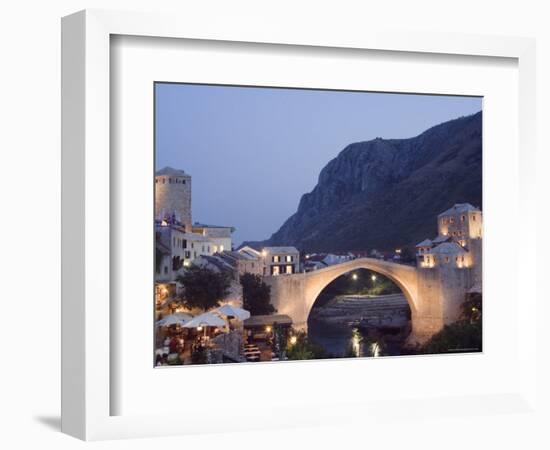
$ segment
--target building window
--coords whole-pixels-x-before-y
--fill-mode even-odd
[[[445,258],[445,262],[448,263],[449,263],[450,259],[447,255]]]
[[[280,274],[280,267],[278,266],[272,266],[271,273],[271,275],[275,276]]]
[[[164,274],[167,274],[168,272],[168,267],[166,266],[164,266]]]
[[[222,245],[221,244],[219,248],[220,250],[218,251],[223,252],[224,250],[224,246]]]
[[[181,180],[182,184],[186,184],[186,180],[184,179]]]
[[[189,251],[185,251],[185,258],[188,259],[190,258],[191,252]]]
[[[165,180],[166,179],[162,178],[162,183],[165,184]]]
[[[286,265],[285,269],[287,275],[288,274],[292,274],[293,272],[293,266],[291,265]]]
[[[278,263],[279,261],[280,263],[280,256],[277,255],[272,257],[272,262]]]
[[[464,222],[466,218],[466,216],[464,215],[461,216],[461,221]]]
[[[293,262],[293,256],[289,255],[287,255],[286,258],[286,262]]]
[[[454,223],[454,217],[450,217],[449,221],[451,224]]]
[[[472,220],[475,221],[476,220],[476,216],[474,213],[472,216]]]

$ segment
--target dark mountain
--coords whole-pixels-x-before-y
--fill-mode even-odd
[[[436,216],[454,204],[468,202],[477,206],[482,205],[482,112],[470,116],[462,117],[433,127],[416,137],[408,139],[378,139],[350,144],[323,168],[316,186],[311,192],[303,195],[297,211],[263,245],[294,245],[305,251],[338,251],[371,249],[388,250],[403,246],[407,247],[436,234]]]

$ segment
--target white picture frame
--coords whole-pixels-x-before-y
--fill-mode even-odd
[[[110,154],[111,139],[110,42],[112,35],[172,38],[211,41],[296,45],[303,48],[362,49],[423,55],[438,54],[509,58],[517,60],[519,82],[518,115],[519,145],[519,179],[517,187],[518,211],[522,218],[518,225],[522,234],[522,245],[517,251],[518,260],[536,260],[535,235],[528,230],[535,228],[536,214],[534,187],[530,177],[535,165],[535,45],[533,39],[428,33],[397,33],[374,29],[348,32],[297,28],[280,30],[277,26],[258,22],[235,28],[223,21],[209,27],[191,17],[167,15],[88,10],[65,17],[62,23],[62,147],[62,417],[62,431],[85,440],[168,435],[209,431],[213,424],[191,420],[182,425],[183,416],[172,414],[112,415],[112,390],[116,388],[111,377],[111,338],[117,323],[112,323],[110,306],[111,224],[110,200],[112,176]],[[388,414],[389,406],[381,402],[369,405],[362,403],[325,404],[321,401],[318,405],[306,404],[291,411],[275,406],[270,412],[272,427],[327,421],[356,414],[371,417],[379,413]],[[510,409],[520,412],[534,408],[536,395],[536,354],[532,351],[522,354],[518,382],[513,391],[491,396],[473,395],[470,400],[489,414],[499,412],[504,404]],[[531,296],[525,295],[525,307],[516,317],[521,342],[536,342],[536,330],[531,319],[536,315],[536,293],[533,285]],[[432,398],[444,416],[445,411],[467,415],[470,403],[463,398]],[[246,423],[247,411],[241,408],[227,425],[227,429],[260,428],[260,421]],[[528,280],[534,263],[528,268],[517,265],[518,280]],[[419,408],[418,400],[408,400],[405,407],[412,412]]]

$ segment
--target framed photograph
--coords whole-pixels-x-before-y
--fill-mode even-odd
[[[535,339],[536,292],[521,261],[533,257],[535,212],[529,175],[534,163],[534,42],[523,38],[435,34],[403,34],[372,30],[360,35],[345,31],[278,29],[272,25],[206,28],[186,17],[86,10],[62,19],[63,75],[63,204],[62,431],[85,440],[148,436],[303,425],[355,418],[375,420],[382,410],[391,421],[395,401],[413,415],[431,400],[440,414],[496,413],[503,408],[520,413],[528,410],[535,398],[536,355],[522,350]],[[377,390],[357,389],[366,378]],[[508,245],[520,235],[522,246]],[[407,383],[397,382],[406,372]]]

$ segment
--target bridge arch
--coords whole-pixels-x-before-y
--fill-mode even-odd
[[[413,321],[418,311],[418,288],[417,271],[415,267],[395,263],[371,258],[360,258],[347,262],[310,272],[305,274],[304,287],[304,327],[315,302],[325,287],[340,276],[358,269],[366,269],[380,274],[388,278],[396,284],[401,290],[406,298],[411,310]]]

